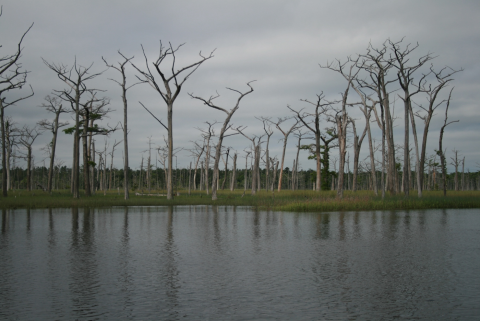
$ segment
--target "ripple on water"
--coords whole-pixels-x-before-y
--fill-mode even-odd
[[[425,319],[474,320],[480,313],[480,273],[480,216],[477,210],[388,211],[382,212],[302,214],[256,211],[245,208],[193,206],[94,210],[26,210],[5,211],[1,219],[0,253],[0,319],[77,319],[81,320],[110,319],[174,320],[187,319],[257,320],[380,319]]]

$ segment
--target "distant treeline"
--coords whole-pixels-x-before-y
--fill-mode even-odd
[[[166,189],[166,179],[165,170],[161,168],[153,168],[149,171],[145,169],[130,169],[130,189],[144,191]],[[209,169],[208,175],[204,175],[205,170],[197,170],[196,176],[193,169],[183,168],[173,170],[173,181],[175,189],[207,190],[212,185],[213,170]],[[282,180],[282,189],[301,190],[313,190],[315,184],[316,170],[299,170],[297,175],[286,166]],[[252,169],[236,169],[235,180],[232,185],[232,170],[220,170],[217,185],[219,190],[243,189],[248,190],[252,188]],[[124,170],[115,168],[102,170],[95,170],[93,182],[94,190],[99,191],[120,189],[124,187]],[[475,172],[455,173],[447,174],[447,190],[478,190],[480,185],[480,171]],[[52,189],[69,189],[71,185],[72,172],[71,168],[57,166],[54,171]],[[424,176],[424,190],[443,190],[443,180],[442,173],[432,167]],[[32,189],[45,189],[47,185],[48,167],[33,167],[30,185]],[[11,189],[27,189],[27,169],[17,167],[11,170]],[[370,171],[359,171],[357,179],[357,190],[373,190],[373,186]],[[260,169],[260,176],[256,183],[259,189],[267,189],[266,169]],[[328,177],[328,185],[331,190],[337,190],[337,173],[332,171]],[[344,190],[352,190],[353,172],[345,172]],[[403,173],[400,169],[397,173],[398,191],[402,190]],[[377,188],[381,187],[381,172],[377,170]],[[83,171],[80,171],[80,188],[84,189]],[[410,179],[411,189],[417,189],[416,180]],[[270,179],[268,190],[272,190],[272,185],[276,186],[278,181],[274,182]],[[409,174],[413,177],[417,174],[413,171]],[[206,176],[209,180],[208,184],[204,184]]]

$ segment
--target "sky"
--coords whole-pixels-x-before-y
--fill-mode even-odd
[[[184,66],[199,60],[199,53],[208,54],[214,50],[214,57],[204,63],[186,82],[173,108],[174,147],[184,148],[177,155],[177,167],[187,166],[193,159],[189,150],[200,137],[199,129],[206,128],[206,121],[224,122],[224,114],[190,98],[189,93],[206,98],[219,92],[218,105],[230,109],[235,105],[238,95],[226,87],[245,92],[248,88],[245,83],[253,80],[254,92],[244,97],[231,122],[235,126],[247,126],[244,132],[250,136],[263,134],[263,124],[255,117],[284,117],[293,116],[287,105],[297,110],[310,107],[300,99],[314,100],[322,90],[328,99],[337,100],[347,84],[339,73],[319,67],[337,59],[344,61],[347,57],[365,53],[370,42],[376,48],[389,39],[419,45],[412,56],[417,57],[430,53],[436,57],[432,62],[437,70],[446,67],[463,70],[455,75],[450,87],[442,93],[442,100],[454,86],[448,119],[460,121],[447,127],[443,142],[449,162],[455,148],[465,160],[465,170],[478,171],[480,166],[480,109],[478,105],[480,98],[480,5],[479,1],[407,0],[398,1],[385,0],[285,1],[281,0],[229,1],[199,0],[159,1],[142,0],[134,1],[4,0],[0,22],[1,56],[13,53],[22,34],[34,23],[23,42],[22,67],[29,72],[27,82],[34,88],[34,96],[6,109],[5,116],[11,116],[18,126],[34,126],[37,121],[54,117],[39,106],[53,90],[61,90],[66,87],[42,61],[71,66],[76,60],[79,65],[88,66],[93,63],[91,72],[105,72],[90,83],[92,87],[105,90],[104,95],[109,98],[112,111],[101,124],[114,126],[123,120],[123,107],[119,85],[109,79],[119,80],[120,73],[105,66],[102,57],[112,64],[122,61],[118,49],[141,69],[146,69],[141,45],[150,62],[158,57],[159,41],[176,46],[183,44],[177,55],[177,66]],[[139,168],[142,155],[146,158],[149,136],[153,147],[163,146],[167,131],[140,106],[140,101],[160,119],[166,120],[166,107],[159,94],[145,83],[131,88],[127,94],[129,105],[129,151],[131,168]],[[439,107],[431,122],[426,154],[433,154],[438,147],[438,139],[444,116],[444,105]],[[239,152],[238,167],[243,169],[245,152],[251,142],[238,135],[225,138],[223,145]],[[57,158],[70,167],[73,137],[62,133],[58,138]],[[34,143],[35,163],[41,166],[46,156],[42,149],[51,139],[51,134],[45,131]],[[396,99],[395,144],[403,144],[402,102]],[[270,144],[270,155],[280,157],[282,150],[281,133],[276,129]],[[296,154],[296,138],[289,136],[285,167],[290,167]],[[357,107],[351,107],[348,111],[357,121],[357,130],[361,132],[366,125]],[[306,151],[300,153],[300,168],[316,168]],[[107,137],[108,150],[124,136],[120,130]],[[115,151],[114,166],[122,167],[123,143]],[[138,74],[132,67],[127,66],[127,84],[133,84]],[[25,87],[20,91],[8,93],[5,97],[11,99],[29,93]],[[377,125],[372,123],[373,135],[377,143],[382,139]],[[366,140],[362,146],[361,161],[367,160],[368,144]],[[104,148],[105,137],[96,137],[96,149]],[[423,130],[421,120],[417,118],[419,136]],[[348,102],[360,101],[353,92]],[[63,115],[63,120],[72,122],[71,115]],[[331,158],[337,157],[338,151],[334,150]],[[332,126],[324,121],[320,127]],[[418,104],[425,103],[419,96]]]

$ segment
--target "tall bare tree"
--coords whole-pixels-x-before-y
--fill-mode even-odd
[[[2,188],[4,197],[8,196],[6,164],[6,157],[7,153],[5,119],[5,109],[10,106],[15,105],[15,103],[33,96],[34,92],[30,85],[31,93],[19,98],[18,97],[8,101],[5,96],[8,93],[15,90],[20,89],[25,85],[28,71],[22,70],[22,66],[19,60],[23,50],[22,43],[27,33],[29,32],[33,25],[33,23],[23,34],[18,42],[16,51],[12,54],[8,54],[4,56],[0,57],[0,114],[1,140],[2,168],[4,169],[2,172]],[[0,17],[3,12],[0,6]]]
[[[448,111],[450,104],[453,87],[450,91],[450,93],[446,103],[445,116],[444,123],[442,127],[441,127],[439,139],[439,149],[437,153],[440,157],[442,170],[443,186],[443,195],[446,196],[447,185],[446,178],[447,173],[446,170],[446,162],[445,153],[443,149],[443,137],[445,128],[449,125],[456,122],[459,122],[459,120],[452,121],[448,122]]]
[[[194,142],[194,148],[190,150],[191,154],[196,158],[194,170],[193,181],[193,187],[195,191],[196,189],[196,178],[198,165],[201,157],[205,149],[205,138],[202,145],[201,146],[198,142]]]
[[[407,44],[404,49],[401,46],[403,39],[397,42],[388,41],[390,47],[394,57],[392,65],[397,69],[397,75],[400,86],[403,91],[403,97],[399,93],[398,96],[404,101],[404,165],[404,169],[408,169],[410,157],[409,154],[409,121],[410,111],[412,108],[412,97],[422,91],[422,84],[426,76],[425,73],[423,76],[419,77],[418,84],[413,84],[414,75],[421,67],[434,58],[431,54],[427,54],[420,57],[417,61],[412,64],[408,64],[411,60],[410,54],[419,47],[418,43],[415,45]],[[404,175],[403,184],[403,188],[405,196],[409,196],[409,190],[410,184],[409,179],[409,175]]]
[[[270,182],[270,165],[269,148],[269,144],[270,138],[273,134],[274,132],[271,128],[271,118],[269,117],[259,117],[261,118],[256,118],[262,121],[264,130],[267,137],[267,140],[265,150],[265,165],[266,167],[265,188],[267,192],[269,190]]]
[[[344,173],[346,150],[347,128],[349,121],[349,117],[346,110],[348,95],[352,83],[356,78],[361,69],[357,64],[359,59],[353,61],[349,56],[346,61],[342,63],[338,58],[335,63],[327,63],[327,65],[320,67],[329,69],[339,73],[347,80],[347,86],[345,90],[342,94],[341,108],[335,112],[334,119],[337,126],[337,130],[339,150],[339,165],[337,191],[337,197],[341,198],[343,197]]]
[[[278,118],[277,122],[274,123],[276,127],[283,135],[284,136],[283,141],[283,148],[281,164],[278,186],[278,191],[281,191],[282,185],[282,181],[284,165],[285,155],[288,137],[298,126],[297,125],[301,121],[295,118],[295,122],[290,128],[286,129],[283,129],[279,126],[288,119],[292,119],[290,117],[286,117],[284,118]]]
[[[304,126],[312,132],[315,136],[315,147],[316,169],[317,169],[316,176],[316,180],[315,187],[316,191],[321,191],[321,146],[320,142],[321,138],[320,121],[320,116],[326,113],[334,102],[326,101],[323,92],[319,93],[315,102],[305,99],[300,100],[307,103],[315,107],[313,114],[311,113],[303,112],[303,108],[299,111],[295,110],[288,106],[288,108],[296,114],[296,118],[303,123]],[[309,120],[312,118],[313,116],[313,120]]]
[[[61,90],[54,90],[55,95],[61,99],[69,103],[75,115],[75,123],[73,129],[74,138],[73,151],[72,182],[71,191],[72,189],[73,198],[79,198],[80,156],[79,142],[81,135],[81,118],[82,106],[86,106],[86,102],[82,101],[82,96],[85,94],[89,94],[87,102],[89,102],[91,94],[93,89],[88,89],[86,83],[87,82],[95,78],[103,73],[103,71],[96,73],[90,73],[93,63],[87,67],[79,65],[75,59],[73,66],[69,68],[67,65],[50,63],[42,58],[42,59],[47,67],[57,74],[58,78],[66,84],[68,88]]]
[[[5,168],[7,180],[7,190],[11,190],[11,181],[12,183],[11,175],[11,171],[10,160],[13,156],[14,159],[13,149],[15,145],[16,146],[18,139],[20,135],[19,130],[16,126],[16,123],[12,119],[12,117],[8,116],[5,119],[4,129],[5,127],[6,149],[6,166]]]
[[[154,90],[158,92],[165,103],[167,107],[167,126],[154,116],[168,132],[168,164],[167,199],[173,199],[172,169],[173,165],[173,107],[174,103],[181,91],[183,85],[193,72],[195,72],[202,63],[213,57],[213,51],[207,56],[203,56],[201,52],[199,53],[201,60],[176,70],[176,52],[184,45],[182,44],[174,49],[170,43],[168,48],[164,47],[160,41],[160,48],[158,58],[152,64],[158,75],[162,80],[158,83],[150,68],[148,60],[142,45],[142,49],[145,60],[146,70],[142,70],[134,64],[131,65],[141,74],[137,76],[140,81],[146,82],[151,85]],[[163,64],[167,58],[171,58],[171,63],[169,68],[163,68]],[[153,116],[153,115],[142,103],[141,105]],[[167,70],[171,71],[170,75],[165,74]]]
[[[109,190],[113,189],[112,188],[112,182],[113,164],[114,154],[116,146],[117,146],[123,141],[116,142],[116,139],[114,143],[112,146],[112,151],[109,153],[111,157],[110,169],[109,182]]]
[[[42,132],[36,126],[32,128],[28,127],[29,126],[24,126],[21,130],[21,137],[20,135],[19,143],[24,146],[27,150],[26,158],[27,160],[27,191],[31,191],[32,181],[32,171],[31,173],[32,165],[32,146],[36,139]]]
[[[461,162],[458,157],[458,150],[454,149],[453,150],[455,157],[451,157],[452,163],[449,163],[455,167],[454,186],[455,191],[458,191],[459,189],[458,170],[458,168]]]
[[[137,82],[127,87],[126,80],[126,75],[125,71],[126,65],[135,57],[128,58],[123,55],[119,50],[118,53],[122,56],[124,60],[122,62],[118,62],[118,67],[112,64],[108,64],[106,60],[102,58],[107,66],[116,70],[121,73],[121,81],[119,81],[112,79],[111,80],[117,83],[121,87],[122,93],[121,95],[123,103],[124,109],[124,118],[122,128],[123,128],[124,156],[124,198],[125,200],[129,199],[129,164],[128,141],[128,105],[126,96],[127,90],[138,84],[143,82]]]
[[[90,168],[94,163],[91,158],[91,154],[89,151],[89,147],[87,143],[88,138],[97,135],[107,135],[117,129],[115,128],[111,128],[99,127],[98,124],[94,124],[94,121],[100,120],[108,114],[111,110],[106,107],[109,103],[108,99],[104,97],[100,98],[96,98],[96,91],[90,91],[91,96],[89,100],[81,105],[80,115],[83,120],[78,124],[81,128],[81,133],[79,130],[80,137],[82,140],[83,150],[83,165],[84,169],[83,173],[85,193],[86,196],[91,196],[92,192],[90,188]],[[106,150],[103,158],[105,162],[107,158]],[[70,128],[68,132],[75,130],[75,128]],[[104,167],[106,169],[106,163]]]
[[[376,97],[375,98],[368,96],[372,101],[377,101],[381,111],[381,117],[379,117],[375,105],[372,107],[378,125],[382,132],[382,197],[385,197],[385,188],[383,176],[387,165],[387,180],[386,189],[392,194],[396,193],[395,156],[395,149],[393,133],[393,116],[390,95],[394,89],[389,89],[390,85],[397,82],[398,78],[389,79],[388,75],[392,68],[394,59],[388,53],[388,40],[378,48],[374,48],[372,44],[368,46],[366,54],[360,54],[361,68],[366,71],[368,76],[365,78],[357,79],[361,87],[370,89]],[[386,143],[388,149],[384,148]]]
[[[225,135],[226,131],[231,128],[230,121],[233,115],[238,109],[240,107],[240,103],[243,98],[254,91],[252,86],[250,84],[254,81],[251,81],[246,84],[250,89],[244,92],[234,89],[226,87],[227,89],[235,92],[239,94],[236,102],[232,109],[228,110],[225,108],[216,105],[213,100],[220,96],[218,93],[214,96],[210,96],[208,100],[191,94],[189,95],[193,98],[202,101],[206,105],[214,109],[219,110],[223,112],[227,115],[224,121],[221,129],[219,134],[219,138],[216,147],[215,160],[213,172],[212,187],[212,200],[217,200],[217,190],[218,168],[223,139],[229,135]]]
[[[436,109],[447,101],[444,99],[438,102],[438,94],[454,79],[450,76],[462,70],[454,70],[450,68],[444,68],[437,72],[431,66],[429,74],[434,76],[437,83],[436,85],[428,85],[424,83],[422,84],[424,93],[425,92],[427,96],[428,107],[418,106],[424,113],[422,114],[418,111],[414,114],[412,109],[410,109],[410,116],[416,151],[417,183],[417,189],[418,197],[422,197],[422,193],[424,176],[426,153],[426,147],[430,123]],[[421,119],[423,120],[424,124],[423,137],[421,147],[421,151],[419,151],[419,146],[414,115]]]
[[[53,136],[50,145],[50,161],[47,184],[47,192],[51,194],[52,188],[52,183],[54,167],[54,162],[56,149],[56,145],[58,133],[58,129],[65,126],[69,124],[68,122],[60,122],[59,120],[60,114],[69,112],[63,107],[63,105],[58,97],[54,96],[47,95],[45,98],[46,102],[40,106],[44,108],[48,111],[54,113],[54,118],[52,122],[46,119],[40,121],[38,124],[42,129],[46,130],[51,131]]]
[[[251,173],[252,175],[251,179],[252,185],[252,190],[251,195],[255,195],[258,189],[259,173],[259,164],[261,148],[262,139],[265,134],[260,136],[252,135],[254,136],[248,136],[243,132],[246,127],[238,127],[234,129],[243,136],[252,142],[252,151],[247,153],[246,158],[245,181],[247,177],[247,161],[249,153],[252,153],[253,168]],[[246,182],[245,184],[245,190],[246,188]]]

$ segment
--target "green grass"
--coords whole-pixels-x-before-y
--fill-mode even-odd
[[[380,197],[375,196],[372,191],[359,191],[355,193],[346,190],[343,199],[337,199],[334,191],[319,192],[309,191],[291,191],[287,190],[275,193],[262,191],[252,196],[248,190],[242,198],[243,190],[231,191],[218,191],[218,201],[211,201],[211,195],[207,195],[205,191],[192,192],[189,196],[186,190],[180,190],[180,196],[176,196],[173,200],[167,200],[165,196],[137,196],[132,191],[130,200],[124,200],[122,190],[118,196],[117,191],[108,191],[105,196],[102,192],[98,192],[93,197],[86,197],[81,195],[80,199],[73,199],[69,191],[54,191],[51,195],[38,190],[31,192],[18,190],[9,193],[8,197],[0,197],[0,208],[4,209],[27,208],[60,208],[83,207],[144,206],[190,205],[251,206],[266,209],[301,212],[346,211],[379,210],[449,208],[480,208],[480,191],[448,192],[447,197],[443,197],[441,191],[424,191],[424,197],[419,199],[413,191],[408,199],[403,196],[387,196],[384,200]],[[152,191],[151,193],[165,193],[165,191]]]

